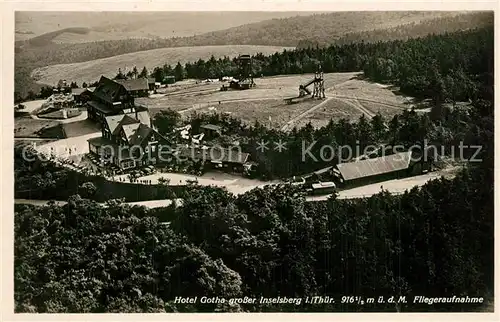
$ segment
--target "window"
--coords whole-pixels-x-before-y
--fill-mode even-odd
[[[150,140],[150,142],[154,142],[155,140],[155,136],[153,135],[151,135]]]
[[[136,165],[135,164],[134,160],[129,160],[125,161],[122,161],[122,168],[125,169],[132,168]]]

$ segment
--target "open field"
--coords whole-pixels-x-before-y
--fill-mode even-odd
[[[100,132],[95,132],[95,133],[69,138],[59,140],[50,142],[42,145],[37,145],[36,149],[40,152],[47,154],[51,154],[52,153],[56,156],[60,158],[68,158],[72,156],[81,156],[85,154],[89,153],[89,145],[87,141],[89,139],[98,137],[102,136]]]
[[[192,80],[183,81],[161,90],[161,93],[148,98],[138,98],[136,102],[148,107],[152,117],[161,110],[172,109],[178,111],[185,117],[190,115],[194,112],[203,113],[226,113],[247,123],[252,124],[257,121],[274,128],[290,129],[294,127],[300,128],[309,122],[315,127],[321,127],[327,124],[331,119],[338,120],[342,118],[355,121],[363,114],[369,117],[379,112],[388,120],[409,107],[408,98],[397,95],[395,91],[386,86],[359,79],[359,73],[331,73],[324,74],[327,100],[319,100],[308,98],[301,99],[294,104],[287,105],[282,99],[289,97],[296,97],[299,85],[311,79],[313,75],[309,74],[256,78],[256,87],[249,90],[236,91],[238,90],[220,91],[223,82],[204,83],[197,83]],[[57,124],[57,122],[20,118],[16,120],[16,137],[41,137],[36,132],[42,128],[46,128]],[[98,130],[88,122],[82,120],[78,117],[75,122],[61,125],[67,137],[72,137],[94,133]],[[27,103],[27,110],[39,105],[43,101],[35,101],[31,104]],[[42,136],[47,137],[47,133]]]
[[[241,53],[252,54],[262,53],[267,55],[283,51],[292,47],[266,46],[235,45],[233,46],[203,46],[187,47],[165,48],[142,51],[105,58],[76,63],[51,65],[34,69],[31,75],[38,83],[49,84],[55,84],[61,79],[80,84],[83,82],[93,82],[98,80],[103,75],[109,77],[115,77],[119,68],[125,73],[130,70],[136,65],[139,70],[145,66],[148,70],[152,71],[155,67],[167,64],[175,65],[179,62],[183,64],[201,59],[209,59],[212,55],[216,58],[227,56],[232,58],[237,56]]]
[[[369,118],[379,112],[387,119],[409,107],[407,98],[398,95],[387,86],[369,82],[358,78],[360,73],[332,73],[324,75],[327,101],[308,98],[300,99],[296,104],[287,105],[282,99],[297,96],[298,86],[308,81],[314,75],[294,75],[258,78],[254,79],[257,85],[254,89],[239,91],[218,91],[223,83],[219,82],[181,85],[177,84],[168,88],[165,93],[152,98],[143,98],[136,100],[149,108],[152,115],[162,110],[170,108],[177,111],[186,116],[193,112],[212,113],[227,113],[248,123],[260,122],[267,125],[281,128],[290,122],[286,128],[301,127],[311,121],[313,126],[318,127],[326,125],[332,118],[336,120],[344,118],[355,122],[363,113]]]
[[[233,117],[240,119],[245,123],[252,124],[256,121],[274,128],[279,128],[298,115],[318,104],[319,101],[310,99],[305,100],[295,104],[289,105],[285,104],[282,100],[276,99],[265,99],[267,100],[247,101],[238,101],[223,103],[220,105],[213,105],[216,109],[215,111],[211,111],[207,108],[196,110],[196,112],[203,113],[225,113]]]
[[[311,122],[311,125],[316,128],[322,127],[327,125],[332,118],[338,120],[343,118],[351,121],[355,121],[359,119],[363,113],[359,110],[354,108],[350,105],[344,102],[334,98],[332,98],[321,108],[313,112],[306,115],[303,119],[299,121],[294,123],[292,127],[294,126],[300,128]]]
[[[371,102],[381,103],[396,107],[401,107],[405,105],[409,105],[411,98],[396,94],[397,89],[392,89],[391,86],[376,83],[356,77],[334,87],[336,88],[330,88],[325,92],[334,94],[340,98],[356,98],[364,104]]]
[[[295,75],[255,78],[257,86],[249,90],[236,91],[238,90],[218,91],[224,83],[227,87],[227,83],[222,82],[181,85],[176,84],[168,88],[165,96],[153,98],[143,98],[137,99],[138,103],[146,105],[149,109],[154,109],[158,108],[162,109],[171,108],[175,110],[180,110],[191,107],[195,104],[218,104],[218,102],[253,100],[258,100],[277,99],[282,100],[289,97],[296,97],[298,94],[298,89],[299,85],[308,81],[315,76],[312,74],[304,74],[300,75]],[[331,73],[324,75],[325,81],[325,87],[333,86],[346,82],[360,73]]]
[[[359,104],[360,104],[369,111],[374,114],[379,113],[380,113],[385,117],[387,121],[395,115],[403,112],[404,108],[399,108],[392,106],[374,102],[369,102],[361,100],[358,100]]]

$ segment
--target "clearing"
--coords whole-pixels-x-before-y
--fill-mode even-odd
[[[305,111],[310,109],[320,102],[316,100],[307,100],[291,105],[284,104],[283,100],[275,99],[262,99],[264,100],[244,101],[232,101],[198,109],[194,109],[189,113],[184,113],[185,117],[193,113],[208,113],[212,112],[228,114],[232,117],[237,118],[248,124],[252,125],[257,121],[272,128],[278,128],[284,125],[291,120]]]
[[[293,126],[300,128],[304,126],[310,122],[313,127],[318,128],[325,126],[329,123],[331,119],[339,120],[343,118],[352,121],[357,121],[363,113],[358,109],[354,108],[350,105],[332,96],[321,108],[317,109],[312,112],[307,114],[307,116],[293,123]]]
[[[310,122],[316,128],[326,125],[331,119],[338,120],[342,118],[355,122],[363,113],[369,118],[379,112],[388,120],[398,113],[409,108],[409,98],[398,95],[396,91],[388,86],[374,83],[361,79],[361,73],[329,73],[324,75],[327,100],[321,100],[306,98],[299,100],[293,104],[287,105],[282,99],[297,96],[299,86],[312,78],[313,74],[292,75],[256,78],[256,87],[248,90],[236,91],[238,90],[219,91],[220,87],[228,83],[220,82],[197,83],[189,82],[177,83],[166,89],[162,89],[160,94],[153,97],[137,99],[137,102],[148,107],[152,115],[162,110],[169,109],[175,110],[188,117],[194,111],[204,113],[225,113],[251,124],[257,121],[274,128],[280,128],[285,131],[295,127],[299,128]]]
[[[99,80],[102,75],[112,78],[117,74],[119,67],[125,73],[130,70],[135,66],[140,70],[145,66],[151,72],[155,67],[167,64],[174,66],[179,62],[183,64],[201,59],[207,60],[213,55],[216,59],[222,57],[227,56],[231,58],[235,57],[242,53],[253,55],[259,53],[268,55],[288,49],[293,49],[292,47],[270,46],[236,45],[231,46],[203,46],[185,47],[165,48],[142,51],[99,59],[78,63],[62,64],[52,65],[38,68],[32,71],[31,75],[38,83],[45,84],[55,84],[61,79],[80,84],[84,82],[91,83]]]

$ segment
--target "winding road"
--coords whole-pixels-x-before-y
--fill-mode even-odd
[[[450,178],[454,176],[456,172],[461,167],[451,167],[446,169],[417,176],[410,177],[385,181],[363,186],[350,189],[342,190],[338,192],[338,199],[347,199],[366,198],[384,191],[386,191],[394,195],[402,194],[406,191],[416,187],[422,186],[431,180],[437,179],[443,176]],[[155,200],[125,203],[132,206],[136,205],[151,208],[166,207],[172,204],[172,199],[165,199],[161,200]],[[49,200],[15,199],[15,204],[30,204],[38,206],[42,206],[48,204]],[[332,195],[323,195],[321,196],[310,196],[306,197],[306,200],[311,202],[318,201],[325,201]],[[67,203],[66,201],[55,201],[56,204],[63,205]],[[182,199],[174,199],[179,206],[182,204]],[[241,194],[249,191],[245,189],[234,194]],[[105,203],[100,204],[105,205]]]

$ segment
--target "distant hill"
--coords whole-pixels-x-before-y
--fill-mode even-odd
[[[70,82],[76,82],[80,85],[84,82],[90,83],[98,80],[101,75],[112,77],[116,76],[119,68],[125,73],[130,70],[135,66],[140,70],[145,66],[151,73],[155,67],[167,64],[174,66],[178,61],[182,64],[189,62],[194,62],[200,59],[208,60],[212,55],[217,59],[226,56],[230,58],[236,57],[242,52],[253,55],[259,53],[268,55],[288,49],[294,49],[289,47],[268,46],[235,45],[233,46],[206,46],[184,47],[166,48],[137,52],[84,62],[67,64],[62,64],[54,65],[38,68],[33,71],[32,77],[40,83],[49,84],[56,84],[60,79],[64,79]]]
[[[74,27],[70,28],[66,28],[47,33],[31,38],[27,40],[30,45],[35,46],[44,46],[51,43],[53,39],[62,34],[81,35],[85,35],[89,33],[90,29],[83,27]]]
[[[378,29],[369,31],[346,33],[335,41],[335,44],[341,44],[357,42],[372,42],[398,40],[406,40],[412,38],[423,37],[430,34],[442,34],[448,32],[453,32],[466,30],[476,28],[480,28],[494,25],[494,16],[492,12],[477,12],[437,18],[423,21],[418,23],[412,23],[384,29]]]
[[[179,37],[187,37],[247,24],[277,18],[291,17],[299,15],[310,15],[311,12],[216,12],[30,12],[16,12],[15,18],[16,22],[16,41],[22,41],[41,36],[49,43],[79,43],[109,40],[124,40],[132,38],[142,38],[149,39]],[[78,34],[72,33],[67,29],[76,27],[86,28],[88,32]]]
[[[430,12],[408,11],[392,11],[388,12],[378,11],[357,11],[355,12],[341,12],[318,14],[313,15],[269,20],[236,27],[225,30],[206,33],[200,36],[198,41],[210,42],[216,44],[236,43],[241,44],[259,44],[266,45],[277,44],[285,46],[297,46],[300,41],[308,40],[322,44],[329,44],[348,33],[390,28],[400,25],[420,22],[435,18],[455,16],[460,12],[445,12],[434,11]]]
[[[375,41],[414,38],[431,33],[436,34],[479,27],[493,23],[493,12],[336,12],[269,20],[202,34],[197,36],[151,39],[138,39],[114,40],[72,44],[66,43],[55,44],[53,40],[68,34],[67,32],[55,36],[44,44],[25,42],[16,42],[15,53],[15,89],[24,96],[30,90],[37,91],[39,86],[30,79],[31,71],[37,68],[51,65],[83,62],[136,52],[162,48],[196,46],[229,45],[264,45],[294,47],[301,47],[361,41]],[[79,34],[74,37],[83,37],[87,34]],[[116,31],[120,27],[115,25]]]

